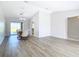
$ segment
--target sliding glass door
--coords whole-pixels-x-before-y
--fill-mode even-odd
[[[22,28],[21,24],[22,26],[22,24],[18,22],[11,22],[11,26],[10,29],[11,27],[10,34],[13,35],[17,34],[17,30],[21,30]]]

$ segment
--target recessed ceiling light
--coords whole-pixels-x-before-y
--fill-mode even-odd
[[[24,3],[28,3],[28,1],[24,1]]]
[[[47,9],[48,11],[48,8],[44,8]]]
[[[20,15],[23,15],[23,13],[20,13]]]

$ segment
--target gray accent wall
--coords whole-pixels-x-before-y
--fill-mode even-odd
[[[79,39],[79,19],[75,18],[69,18],[68,21],[68,37],[74,39]]]

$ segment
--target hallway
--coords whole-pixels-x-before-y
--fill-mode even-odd
[[[18,41],[17,36],[10,36],[10,37],[7,42],[6,44],[4,41],[3,45],[4,44],[3,46],[5,47],[4,51],[3,56],[8,57],[46,57],[44,56],[49,57],[49,56],[52,57],[57,57],[55,56],[59,57],[62,57],[67,56],[68,57],[75,56],[79,56],[79,45],[78,41],[76,41],[64,40],[52,37],[41,38],[39,39],[34,37],[30,37],[26,40],[19,40]]]

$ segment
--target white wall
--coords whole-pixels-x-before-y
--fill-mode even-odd
[[[79,15],[79,10],[73,10],[69,11],[65,11],[59,12],[55,12],[51,14],[51,32],[52,36],[60,38],[65,38],[66,40],[67,36],[67,22],[68,18],[67,20],[68,17],[77,16]]]
[[[32,20],[34,23],[34,35],[35,37],[39,37],[39,13],[38,12],[32,17],[31,22],[31,31],[32,29]]]
[[[41,38],[42,37],[50,36],[51,32],[50,33],[51,29],[51,23],[50,25],[51,21],[50,13],[48,11],[44,10],[40,9],[42,10],[39,10],[39,12],[35,14],[31,20],[34,22],[34,36],[37,37]]]
[[[9,19],[6,18],[5,25],[6,30],[5,31],[5,36],[9,36],[10,34],[10,24]]]
[[[51,28],[51,20],[50,13],[44,10],[40,10],[39,13],[39,37],[51,36],[50,35],[51,31],[50,33],[51,29],[50,26]]]
[[[0,7],[0,45],[4,39],[5,35],[5,21],[4,16],[2,12],[2,9]]]
[[[25,19],[27,20],[23,21],[23,34],[25,32],[26,33],[27,31],[30,36],[30,23],[29,25],[30,21],[29,19]]]

